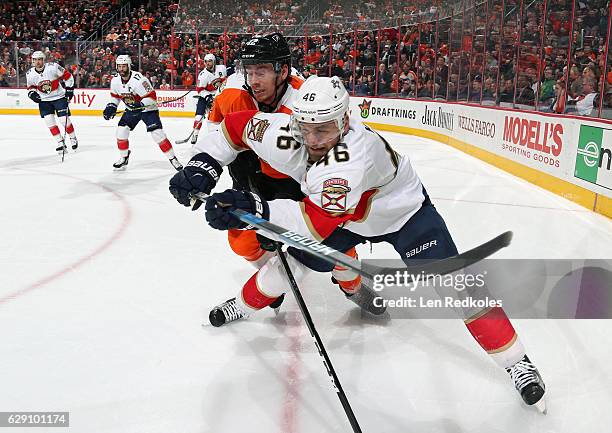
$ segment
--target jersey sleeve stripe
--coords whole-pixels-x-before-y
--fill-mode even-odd
[[[234,136],[227,127],[225,120],[221,124],[220,129],[224,137],[230,146],[234,149],[238,151],[250,148],[245,144],[243,143],[241,138]]]
[[[157,100],[157,96],[155,91],[152,91],[141,97],[141,99],[150,98],[156,101]]]
[[[70,79],[72,76],[68,70],[64,70],[64,72],[61,78],[65,81],[66,80]]]

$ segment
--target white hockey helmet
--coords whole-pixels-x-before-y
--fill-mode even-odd
[[[116,57],[116,62],[115,60],[116,66],[121,65],[128,65],[128,70],[131,70],[132,61],[129,55],[120,55]]]
[[[209,53],[205,55],[204,60],[205,61],[210,61],[212,60],[215,64],[216,62],[216,58],[214,54],[210,53]]]
[[[349,108],[349,95],[341,79],[336,76],[332,77],[320,77],[312,75],[301,86],[296,95],[293,105],[293,110],[291,122],[291,131],[293,136],[298,142],[303,143],[303,138],[299,128],[299,123],[323,123],[331,121],[335,121],[341,138],[343,136],[345,127],[345,118]]]
[[[44,61],[46,57],[44,53],[41,51],[34,51],[31,57],[33,67],[35,64],[35,60],[40,59],[41,59]]]

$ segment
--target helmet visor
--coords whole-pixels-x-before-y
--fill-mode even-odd
[[[295,117],[292,121],[292,127],[296,140],[308,146],[325,146],[333,142],[334,146],[340,136],[340,131],[336,120],[332,120],[319,123],[309,123],[298,121]]]

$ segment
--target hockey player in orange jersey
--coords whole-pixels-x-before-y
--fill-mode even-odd
[[[228,77],[222,91],[215,99],[208,118],[209,130],[223,121],[227,114],[247,110],[256,110],[269,113],[277,112],[291,115],[294,96],[304,81],[291,74],[291,51],[285,39],[279,32],[263,36],[255,36],[244,44],[239,54],[240,66],[236,72]],[[273,168],[251,151],[244,151],[228,167],[235,189],[255,191],[267,200],[282,199],[291,199],[299,202],[304,198],[299,183]],[[256,235],[255,231],[229,230],[228,235],[229,243],[233,251],[247,260],[257,268],[261,268],[273,254],[266,250],[266,239]],[[345,293],[352,293],[356,291],[362,279],[351,271],[339,267],[332,272],[333,277]],[[206,162],[202,161],[200,167],[186,166],[185,171],[177,176],[187,179],[190,171],[204,167]],[[356,256],[355,249],[351,248],[346,254]],[[200,142],[206,139],[201,137]]]

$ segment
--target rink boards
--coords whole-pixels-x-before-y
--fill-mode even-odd
[[[353,97],[351,101],[352,112],[374,128],[429,138],[449,145],[601,214],[612,218],[612,121],[531,112],[467,104],[390,98],[375,98]],[[195,92],[157,90],[162,116],[193,117],[196,105]],[[71,107],[73,115],[100,115],[109,99],[108,89],[77,89]],[[26,89],[0,89],[0,114],[38,114],[37,106],[28,98]]]

